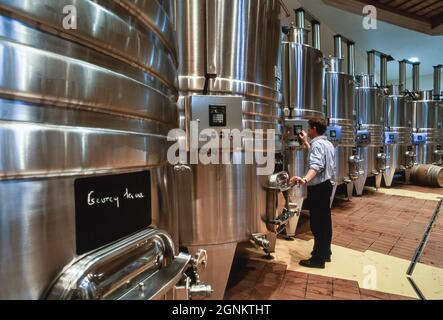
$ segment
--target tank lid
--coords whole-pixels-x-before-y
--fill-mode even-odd
[[[430,101],[434,100],[433,91],[434,90],[424,90],[419,92],[419,100],[424,101]]]
[[[294,23],[290,23],[292,24],[288,27],[283,27],[283,31],[286,35],[289,42],[293,42],[299,44],[308,45],[309,43],[308,37],[310,31],[308,30],[309,29],[296,27]]]
[[[403,91],[404,91],[402,83],[397,85],[393,85],[389,86],[389,90],[391,95],[398,96],[403,95]]]
[[[357,75],[356,78],[359,87],[375,87],[374,75],[364,74],[359,74],[361,75]]]
[[[343,58],[335,57],[329,57],[328,60],[328,72],[335,73],[344,73],[344,60]]]

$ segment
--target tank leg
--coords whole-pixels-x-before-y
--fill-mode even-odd
[[[297,197],[295,200],[295,204],[297,207],[297,212],[293,217],[289,219],[286,225],[286,235],[289,237],[295,236],[296,231],[302,208],[304,200],[305,199],[301,197]]]
[[[379,173],[381,174],[378,174],[375,178],[375,187],[377,190],[380,189],[383,176],[383,174]]]
[[[352,201],[351,200],[353,196],[353,192],[354,186],[353,182],[349,182],[351,183],[346,184],[347,191],[347,195],[348,201]]]
[[[390,169],[386,170],[386,171],[383,175],[386,187],[390,188],[392,185],[394,177],[396,171],[395,168],[391,167]]]
[[[362,196],[367,177],[367,174],[363,174],[365,175],[361,175],[355,182],[354,180],[354,184],[357,196]]]

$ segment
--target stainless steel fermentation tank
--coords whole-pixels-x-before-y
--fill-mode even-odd
[[[385,171],[387,158],[384,141],[385,136],[384,132],[385,122],[385,94],[387,61],[393,61],[393,58],[375,51],[370,51],[368,54],[368,75],[360,75],[356,77],[357,82],[356,93],[356,106],[358,125],[358,131],[363,130],[369,134],[370,140],[367,144],[359,146],[359,157],[363,160],[362,165],[363,174],[354,183],[357,195],[362,195],[367,178],[375,176],[375,187],[380,187],[384,171]],[[381,86],[375,84],[374,75],[375,77],[375,58],[378,54],[381,59]]]
[[[325,117],[323,102],[323,82],[324,78],[323,61],[323,54],[320,50],[320,24],[300,8],[296,13],[297,22],[284,30],[286,34],[283,44],[282,75],[282,89],[284,97],[285,123],[285,129],[287,133],[286,149],[285,153],[287,170],[290,176],[304,176],[307,172],[307,150],[300,143],[298,137],[301,130],[307,131],[309,119],[315,116]],[[296,186],[289,191],[289,201],[297,206],[298,210],[297,214],[289,220],[286,230],[286,235],[295,235],[300,210],[307,195],[307,187]],[[312,25],[312,41],[310,46],[308,38],[308,31],[305,27],[305,20],[310,20]]]
[[[188,136],[191,119],[199,121],[200,129],[210,128],[217,129],[275,129],[277,143],[276,152],[281,152],[282,118],[279,70],[280,30],[280,2],[275,0],[186,0],[175,0],[175,26],[177,30],[180,56],[179,82],[180,98],[179,102],[181,127],[187,129]],[[188,248],[191,252],[201,247],[207,249],[211,263],[201,279],[211,279],[215,291],[213,298],[222,300],[237,242],[249,241],[253,233],[255,242],[263,244],[267,252],[272,252],[276,236],[274,232],[275,226],[268,224],[267,207],[267,176],[257,176],[257,165],[245,163],[241,158],[243,164],[195,164],[184,166],[178,173],[180,193],[180,245]],[[237,153],[237,157],[243,158],[245,153]]]
[[[124,292],[110,296],[110,285],[130,291],[140,283],[135,299],[168,297],[189,260],[189,256],[174,259],[178,244],[178,219],[172,170],[165,157],[169,146],[166,136],[177,124],[177,54],[174,31],[171,22],[172,7],[165,1],[75,1],[77,24],[64,13],[64,8],[73,2],[65,0],[42,0],[36,1],[0,0],[0,45],[2,76],[0,84],[0,239],[0,299],[40,299],[65,266],[76,266],[70,269],[80,282],[75,284],[62,277],[49,294],[51,298],[125,298]],[[151,211],[152,224],[143,226],[141,233],[102,251],[103,255],[80,254],[76,243],[81,237],[76,219],[75,184],[85,178],[108,177],[124,173],[146,172],[151,173],[137,183],[147,188],[147,193],[138,195],[151,197],[145,216]],[[150,284],[162,288],[155,292],[143,290],[150,283],[143,281],[161,268],[170,274],[160,282]],[[104,290],[90,295],[59,295],[60,291],[78,288]],[[106,218],[95,231],[98,236],[108,231]],[[167,231],[173,238],[163,232],[148,227],[158,227]],[[130,219],[131,212],[123,212]]]
[[[420,91],[420,63],[413,63],[413,91],[414,101],[411,101],[414,115],[413,118],[413,131],[412,142],[415,148],[415,160],[416,164],[427,164],[442,163],[443,150],[441,145],[442,141],[442,127],[443,115],[441,102],[434,95],[434,90],[430,90]],[[435,90],[439,91],[439,78],[437,72],[438,68],[435,69],[436,73],[434,79],[434,84]]]
[[[412,143],[413,124],[414,112],[412,101],[413,94],[406,89],[406,67],[409,62],[406,59],[399,62],[399,84],[389,87],[385,99],[385,110],[386,116],[385,135],[385,139],[387,159],[387,163],[386,172],[383,174],[386,187],[391,187],[396,172],[404,172],[406,182],[410,181],[409,180],[411,169],[415,162],[415,149]]]
[[[443,109],[440,101],[434,100],[433,95],[433,90],[427,90],[418,92],[417,99],[412,102],[414,113],[414,123],[413,144],[415,145],[416,163],[419,164],[429,164],[440,163],[443,155],[442,146],[442,133]]]
[[[335,145],[335,162],[336,172],[334,190],[331,199],[331,204],[338,186],[345,184],[347,189],[347,194],[348,198],[352,198],[353,188],[353,181],[357,179],[361,173],[359,168],[360,166],[360,160],[357,154],[355,131],[354,94],[355,87],[354,82],[354,44],[352,41],[344,39],[339,34],[335,38],[335,57],[328,58],[325,85],[326,113],[329,120],[329,125],[327,133],[327,137]],[[344,72],[344,61],[342,51],[342,40],[346,40],[348,49],[348,73]]]
[[[414,112],[412,102],[412,97],[405,93],[403,89],[403,85],[392,85],[389,90],[389,94],[385,98],[386,125],[385,130],[385,139],[387,159],[387,165],[386,170],[383,175],[386,187],[391,187],[396,172],[404,172],[409,176],[410,170],[414,164],[415,160],[415,151],[413,147],[411,138],[413,130],[413,119]]]

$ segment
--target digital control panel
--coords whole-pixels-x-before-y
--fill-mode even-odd
[[[399,140],[399,136],[398,132],[385,132],[385,143],[386,145],[397,144]]]
[[[209,105],[209,125],[212,127],[226,127],[227,123],[226,116],[226,105]]]
[[[286,119],[285,122],[286,130],[288,134],[288,138],[290,146],[297,147],[301,146],[301,142],[299,136],[302,132],[302,131],[307,132],[309,127],[309,123],[308,120],[300,119]]]
[[[341,141],[342,133],[342,127],[340,126],[332,126],[327,128],[327,137],[330,142],[334,143],[338,143]]]
[[[412,140],[413,144],[417,145],[424,144],[426,143],[427,139],[427,134],[425,133],[413,133]]]
[[[363,147],[369,145],[371,142],[371,136],[369,131],[367,130],[358,130],[357,133],[356,138],[356,142],[359,147]]]
[[[205,95],[197,96],[198,95],[189,97],[187,103],[190,105],[192,125],[198,125],[198,142],[199,146],[203,146],[210,140],[216,139],[217,137],[222,138],[225,136],[223,130],[232,130],[236,129],[242,132],[243,128],[243,100],[241,97],[233,96],[213,96]],[[192,134],[193,129],[189,130]]]

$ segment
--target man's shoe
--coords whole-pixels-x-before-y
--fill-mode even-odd
[[[331,261],[332,251],[330,255],[330,256],[325,259],[325,263],[326,262],[330,263]],[[311,256],[313,256],[313,253],[315,252],[311,252]]]
[[[299,262],[300,265],[304,267],[311,268],[325,269],[325,265],[324,261],[323,263],[312,261],[312,259],[308,259],[310,260],[303,260]]]

